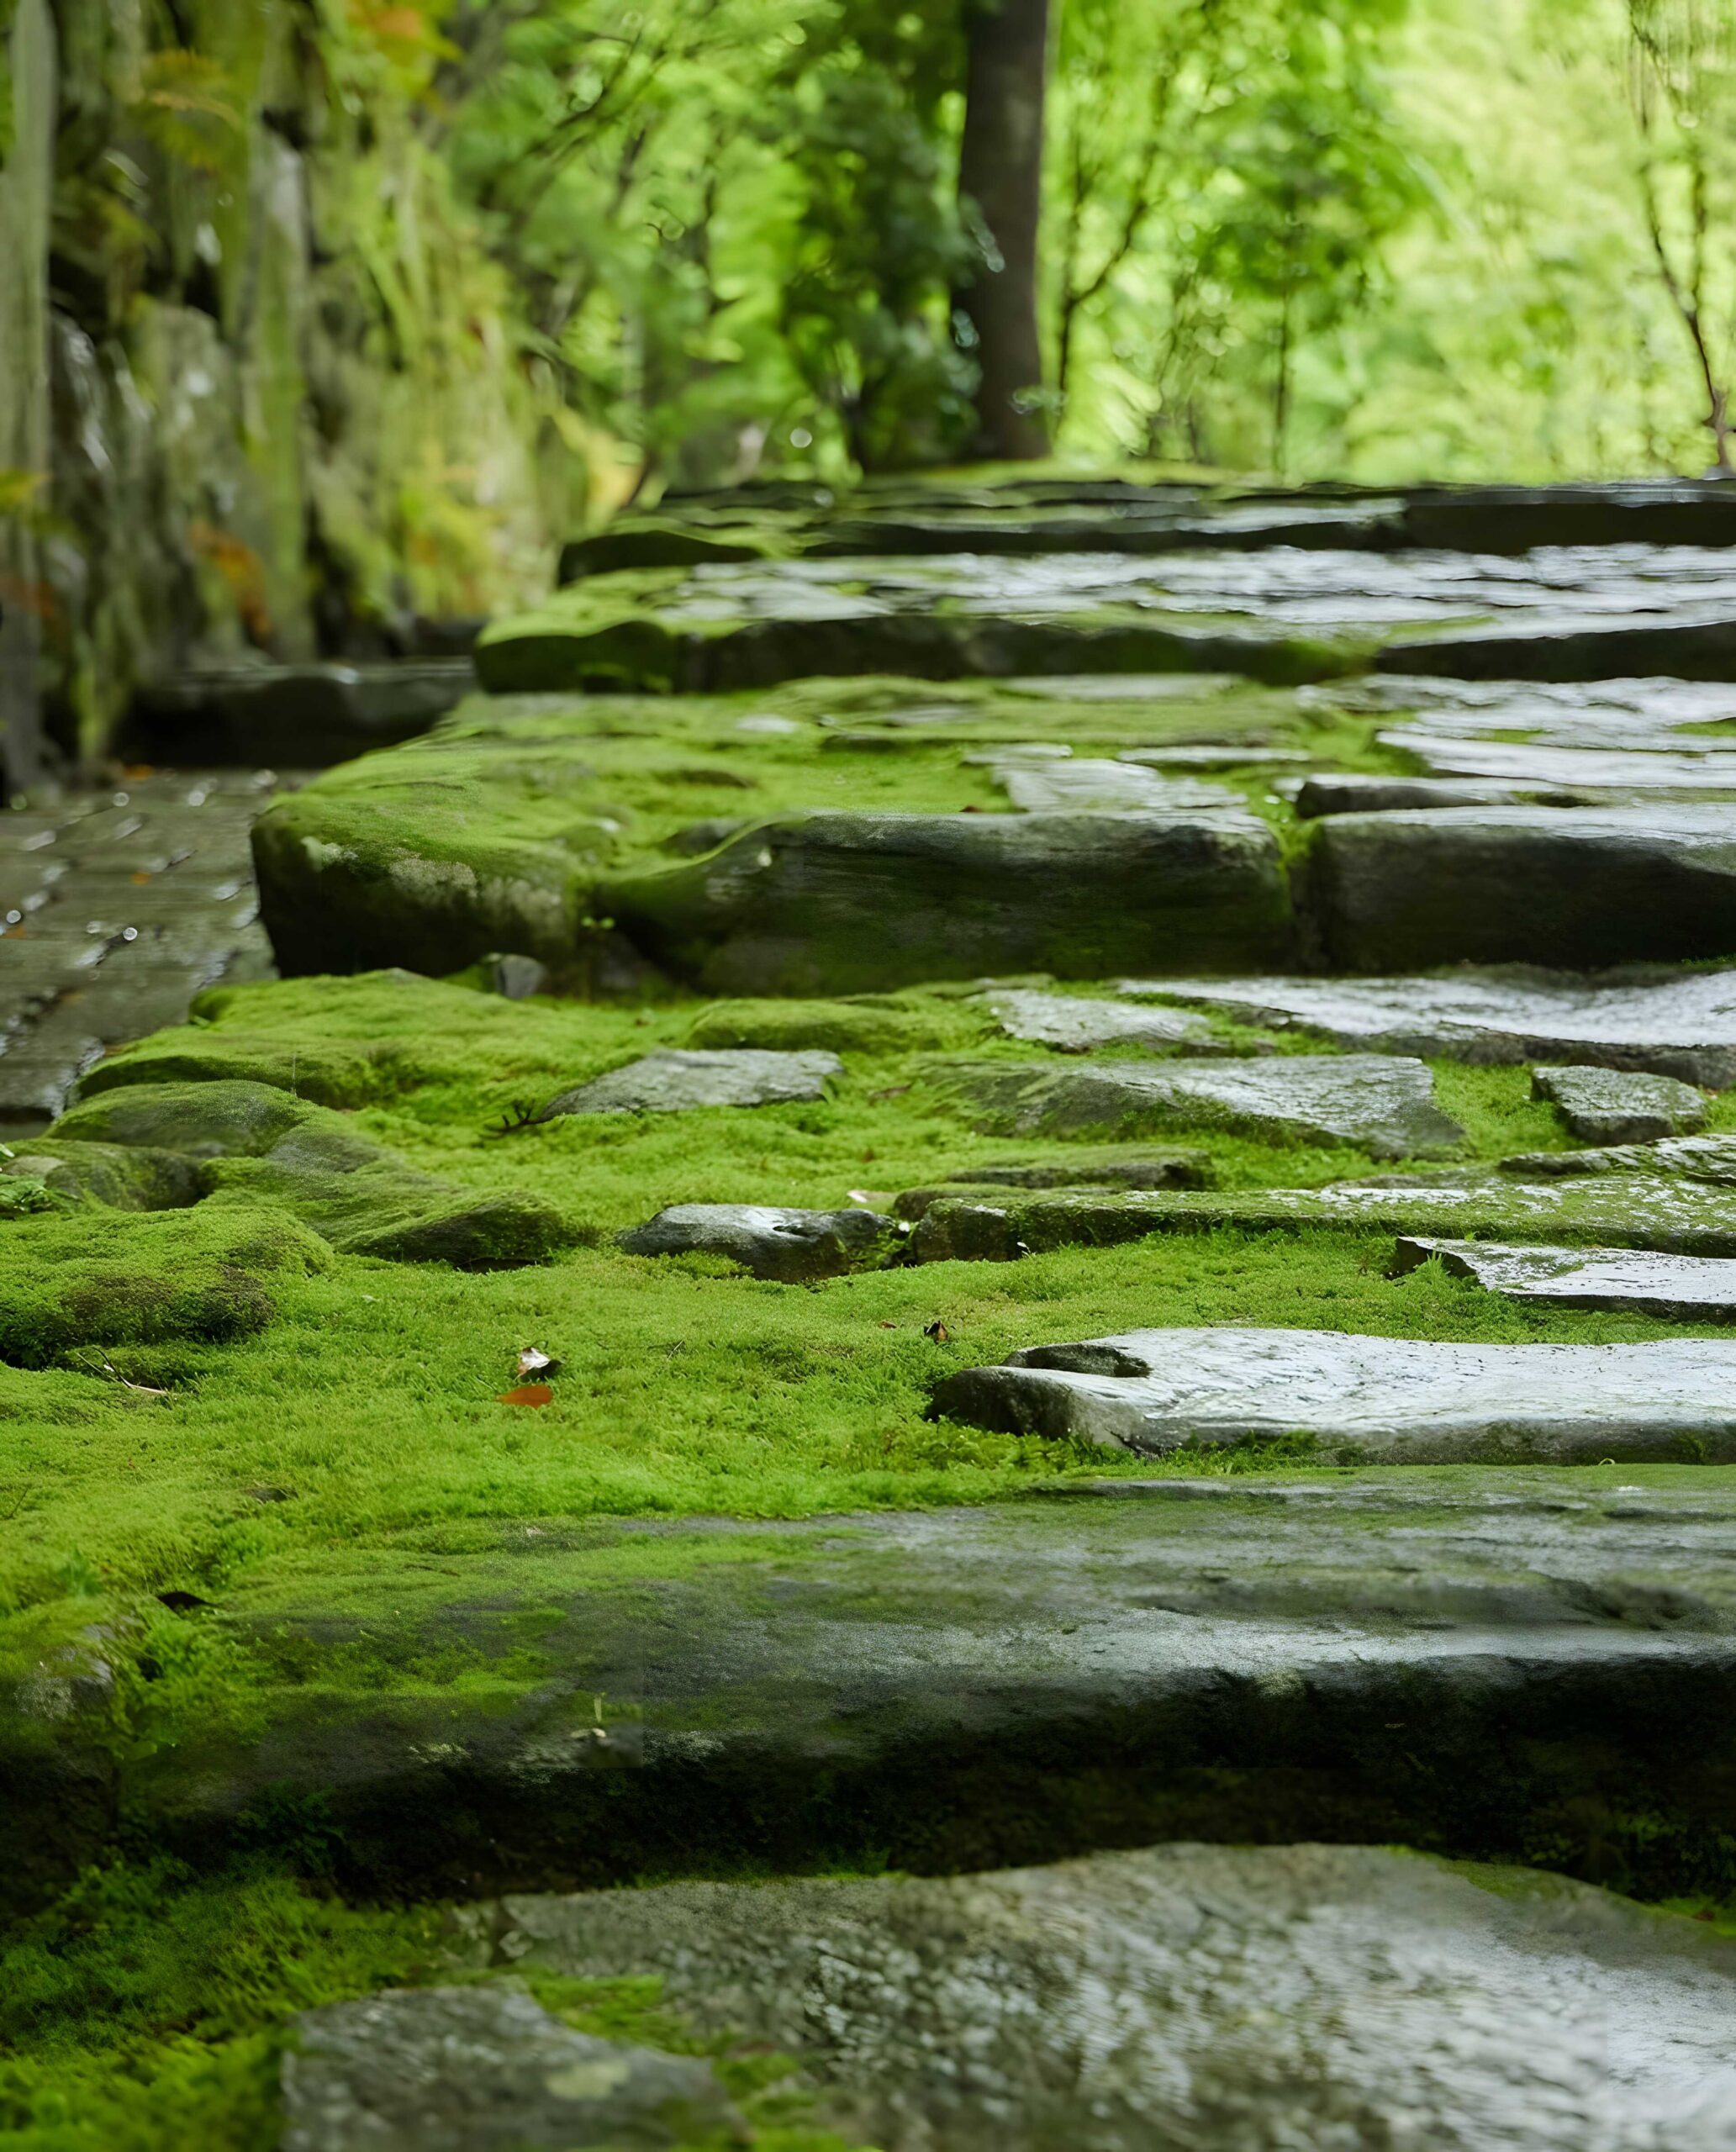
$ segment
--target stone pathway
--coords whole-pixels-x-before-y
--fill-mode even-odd
[[[35,1134],[60,1115],[81,1074],[114,1047],[184,1021],[193,998],[208,985],[272,975],[271,947],[260,925],[248,842],[251,824],[281,780],[270,773],[161,771],[128,779],[113,789],[71,794],[59,804],[0,815],[0,1140]]]

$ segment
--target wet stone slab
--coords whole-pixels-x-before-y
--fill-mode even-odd
[[[1696,1258],[1644,1252],[1515,1246],[1406,1236],[1396,1243],[1395,1269],[1401,1275],[1436,1258],[1454,1276],[1466,1278],[1502,1298],[1557,1307],[1640,1313],[1685,1322],[1736,1321],[1736,1260]]]
[[[844,1068],[836,1054],[816,1050],[789,1052],[741,1048],[724,1050],[663,1049],[557,1096],[536,1118],[541,1122],[570,1115],[684,1111],[712,1107],[750,1107],[819,1100]]]
[[[1578,969],[1632,962],[1712,958],[1736,954],[1736,804],[1559,810],[1524,807],[1447,810],[1328,816],[1311,824],[1306,902],[1322,955],[1330,968],[1373,973],[1458,963],[1531,963]]]
[[[1244,796],[1231,787],[1187,776],[1171,776],[1121,760],[1015,757],[994,762],[991,773],[1014,807],[1021,811],[1050,812],[1082,810],[1187,814],[1218,811],[1246,812]]]
[[[667,1207],[646,1223],[619,1236],[619,1245],[628,1253],[650,1258],[696,1253],[721,1256],[760,1279],[798,1283],[883,1266],[899,1253],[905,1229],[898,1221],[864,1209],[821,1211],[771,1206],[694,1204]]]
[[[1369,1054],[1225,1059],[1150,1068],[1121,1060],[1065,1068],[1013,1062],[931,1063],[925,1073],[930,1087],[986,1132],[1069,1136],[1095,1132],[1127,1135],[1213,1127],[1248,1133],[1272,1141],[1351,1143],[1383,1159],[1448,1156],[1463,1145],[1464,1131],[1437,1105],[1432,1072],[1419,1060]]]
[[[1592,1890],[1525,1870],[1478,1871],[1385,1849],[1304,1844],[1228,1849],[1175,1844],[1014,1872],[888,1880],[678,1885],[603,1896],[509,1898],[493,1918],[509,1958],[586,1979],[655,1975],[667,2002],[713,2036],[745,2038],[796,2055],[827,2123],[890,2152],[1151,2152],[1154,2147],[1422,2146],[1443,2152],[1721,2152],[1736,2132],[1736,2078],[1727,2035],[1736,1994],[1736,1944]]]
[[[418,1550],[367,1548],[224,1590],[224,1627],[257,1668],[261,1718],[148,1759],[112,1759],[106,1718],[84,1735],[129,1807],[168,1849],[210,1854],[255,1801],[318,1794],[346,1888],[467,1896],[478,1870],[532,1889],[557,1876],[603,1888],[653,1873],[891,1867],[958,1873],[1142,1842],[1269,1843],[1327,1836],[1512,1859],[1545,1842],[1563,1865],[1666,1896],[1721,1859],[1736,1751],[1736,1502],[1722,1473],[1673,1473],[1638,1487],[1519,1465],[1496,1476],[1405,1473],[1116,1480],[984,1506],[810,1520],[584,1519],[443,1559],[436,1591]],[[48,1765],[8,1782],[15,1842],[63,1844],[89,1823]],[[429,1682],[357,1688],[341,1672],[351,1644],[435,1669]]]
[[[1164,952],[1176,965],[1208,973],[1283,963],[1291,937],[1288,899],[1275,836],[1252,816],[1228,814],[1189,818],[1127,814],[939,815],[826,812],[771,822],[739,836],[704,861],[605,881],[596,899],[641,951],[673,975],[717,994],[814,994],[863,992],[931,980],[1044,972],[1058,977],[1103,978]]]
[[[1211,1025],[1190,1012],[1045,993],[1038,989],[996,989],[983,997],[1006,1036],[1070,1052],[1083,1052],[1109,1044],[1132,1044],[1160,1051],[1212,1041]]]
[[[1011,1260],[1022,1254],[1066,1247],[1121,1245],[1154,1235],[1232,1229],[1251,1232],[1388,1229],[1403,1233],[1506,1241],[1566,1240],[1718,1258],[1736,1257],[1736,1208],[1726,1188],[1680,1177],[1656,1177],[1635,1171],[1542,1179],[1536,1159],[1509,1162],[1532,1174],[1529,1179],[1490,1175],[1332,1184],[1323,1188],[1220,1192],[1184,1189],[1098,1193],[1077,1186],[1047,1195],[962,1189],[953,1200],[937,1189],[924,1205],[909,1248],[915,1262]],[[913,1216],[901,1195],[895,1207]]]
[[[1736,1461],[1736,1345],[1701,1341],[1588,1347],[1564,1345],[1480,1346],[1311,1332],[1227,1327],[1148,1331],[1020,1350],[1001,1366],[967,1370],[945,1379],[934,1395],[936,1416],[1001,1432],[1034,1434],[1152,1454],[1306,1437],[1328,1460],[1396,1464]]]
[[[942,677],[1061,671],[1235,670],[1279,681],[1323,680],[1377,661],[1406,673],[1568,680],[1647,672],[1722,678],[1736,646],[1736,572],[1724,547],[1542,547],[1519,561],[1427,550],[1387,556],[1274,546],[1243,552],[1177,551],[1158,560],[1113,549],[1112,536],[1103,549],[1021,559],[963,554],[936,562],[918,555],[703,563],[683,570],[594,576],[528,615],[491,629],[478,651],[482,679],[494,692],[604,684],[665,685],[699,690],[762,685],[803,675],[884,671]]]
[[[295,2021],[293,2042],[282,2065],[286,2152],[651,2152],[693,2143],[741,2141],[741,2123],[710,2062],[577,2033],[513,1983],[392,1991],[307,2012]]]
[[[1572,1132],[1583,1142],[1596,1145],[1629,1145],[1689,1134],[1703,1127],[1707,1112],[1706,1100],[1697,1089],[1673,1078],[1577,1065],[1542,1065],[1533,1071],[1533,1094],[1557,1105]]]
[[[1640,970],[1584,974],[1512,967],[1446,975],[1336,979],[1254,978],[1219,984],[1176,978],[1123,981],[1121,990],[1132,996],[1190,1000],[1265,1026],[1293,1024],[1348,1046],[1487,1063],[1554,1061],[1657,1073],[1712,1089],[1736,1084],[1736,972]]]

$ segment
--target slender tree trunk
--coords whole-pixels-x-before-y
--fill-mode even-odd
[[[1037,318],[1039,236],[1045,105],[1049,55],[1049,0],[979,0],[968,9],[967,104],[959,179],[960,196],[974,207],[987,243],[984,263],[956,299],[956,309],[969,325],[980,375],[977,397],[979,453],[996,460],[1034,460],[1049,452],[1048,428],[1042,404],[1042,361]]]

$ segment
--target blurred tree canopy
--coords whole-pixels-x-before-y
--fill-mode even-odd
[[[390,92],[511,299],[488,329],[574,456],[598,473],[595,506],[758,474],[839,477],[1021,447],[976,410],[991,372],[1030,421],[1022,442],[1082,462],[1127,458],[1290,477],[1554,476],[1728,467],[1736,367],[1736,0],[289,0],[347,71],[333,92],[365,150],[373,103]],[[984,348],[979,317],[1004,265],[995,193],[1007,134],[971,166],[982,66],[1047,20],[1039,231],[1023,356]],[[162,39],[130,88],[133,133],[193,188],[230,153],[234,68],[193,30]],[[119,293],[155,274],[150,214],[106,162],[68,163],[58,202],[61,257]],[[213,11],[132,0],[193,25]]]

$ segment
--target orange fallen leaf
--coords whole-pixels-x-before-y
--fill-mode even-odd
[[[547,1385],[525,1385],[503,1394],[499,1401],[510,1406],[525,1407],[543,1407],[553,1403],[555,1391]]]

